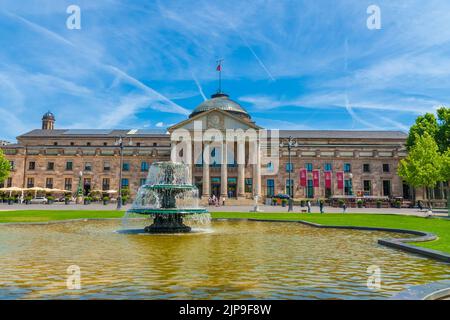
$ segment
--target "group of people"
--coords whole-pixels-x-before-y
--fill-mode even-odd
[[[211,194],[213,195],[209,197],[208,202],[209,205],[220,206],[219,198],[214,194]]]

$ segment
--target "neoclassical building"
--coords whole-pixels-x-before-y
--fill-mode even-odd
[[[11,162],[13,170],[4,185],[24,188],[43,187],[76,191],[80,180],[85,191],[119,189],[119,182],[124,188],[129,186],[132,196],[145,181],[150,163],[157,161],[180,160],[190,164],[192,181],[198,186],[200,194],[204,199],[213,194],[236,204],[251,203],[256,194],[261,200],[280,193],[293,194],[295,199],[351,195],[379,197],[401,197],[409,200],[413,195],[410,189],[397,174],[398,161],[406,155],[405,143],[407,134],[399,131],[279,130],[265,130],[256,124],[246,110],[224,93],[217,93],[194,109],[189,118],[165,130],[59,129],[55,123],[55,116],[50,112],[43,115],[41,129],[32,130],[17,137],[17,143],[0,146],[6,156]],[[216,139],[221,133],[224,140],[230,130],[237,138],[222,143]],[[122,170],[122,181],[120,177],[121,151],[123,151]],[[123,149],[118,144],[119,138],[123,140]],[[257,134],[252,138],[247,137],[249,133]],[[209,131],[215,131],[213,140]],[[290,137],[290,148],[287,141]]]

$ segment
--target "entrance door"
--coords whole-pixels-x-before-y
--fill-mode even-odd
[[[236,198],[237,196],[237,178],[228,178],[228,182],[227,191],[228,198]]]
[[[211,179],[211,193],[217,197],[218,198],[220,197],[221,189],[221,182],[219,177],[214,177],[212,178]]]

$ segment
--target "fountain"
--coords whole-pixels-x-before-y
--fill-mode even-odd
[[[166,162],[156,162],[151,165],[149,171],[147,179],[144,185],[139,188],[137,196],[131,208],[127,213],[135,213],[144,215],[148,215],[153,218],[153,223],[143,230],[148,233],[186,233],[191,231],[191,227],[184,224],[183,220],[189,217],[200,217],[209,216],[207,210],[198,206],[198,188],[189,181],[189,166],[180,163]]]

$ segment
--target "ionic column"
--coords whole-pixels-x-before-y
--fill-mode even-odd
[[[203,167],[203,174],[202,197],[207,198],[209,198],[210,194],[210,178],[209,165],[210,149],[209,144],[204,143],[203,158],[203,163],[202,161]]]
[[[223,197],[227,198],[228,196],[227,192],[228,190],[227,186],[228,182],[227,169],[228,171],[227,160],[227,143],[225,140],[222,144],[221,161],[221,197]]]
[[[253,187],[254,193],[254,197],[258,196],[259,198],[261,195],[261,167],[260,152],[260,148],[259,143],[257,140],[252,143],[254,143],[254,147],[253,149],[256,154],[255,155],[255,164],[253,164],[253,179],[254,189]]]
[[[237,189],[238,197],[245,197],[245,141],[238,139],[237,146],[237,156],[238,170]]]

